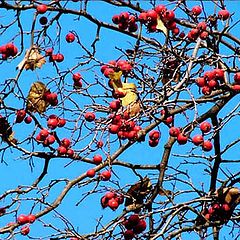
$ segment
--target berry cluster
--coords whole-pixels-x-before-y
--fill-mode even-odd
[[[53,114],[49,116],[47,121],[47,125],[49,129],[53,130],[58,127],[60,127],[60,128],[64,126],[65,126],[66,122],[66,120],[62,118],[60,118],[57,116]]]
[[[10,57],[13,57],[17,55],[18,51],[17,47],[12,43],[7,43],[7,44],[0,46],[0,54],[2,54],[2,59],[5,60]]]
[[[74,153],[74,150],[70,148],[71,144],[71,141],[67,138],[65,138],[61,140],[60,145],[57,149],[58,154],[61,155],[67,155],[69,157],[73,157]]]
[[[82,87],[82,83],[81,79],[82,81],[82,77],[80,73],[74,73],[72,76],[72,78],[74,82],[74,84],[73,85],[75,89],[81,88]]]
[[[118,15],[114,15],[112,18],[112,21],[113,23],[118,25],[119,29],[123,30],[127,30],[127,28],[129,32],[136,32],[138,28],[138,25],[136,23],[136,17],[133,15],[131,15],[127,12],[123,12]]]
[[[141,130],[141,127],[137,125],[136,124],[133,120],[129,120],[129,116],[127,114],[123,114],[123,115],[118,114],[116,115],[111,115],[110,118],[112,118],[111,124],[110,124],[108,129],[111,134],[117,134],[119,139],[125,140],[126,139],[133,141],[137,140],[139,130]]]
[[[146,25],[149,32],[155,32],[159,29],[157,29],[158,19],[161,19],[166,27],[168,29],[172,31],[172,33],[176,35],[179,34],[179,29],[177,26],[175,20],[174,22],[175,16],[175,15],[174,11],[170,10],[167,9],[165,5],[158,5],[153,9],[147,10],[149,11],[140,13],[138,18],[140,22],[141,22]]]
[[[56,93],[52,93],[49,91],[48,91],[44,93],[43,99],[47,102],[52,106],[56,106],[58,103],[58,98],[56,97],[58,97]]]
[[[111,191],[112,192],[107,192],[101,199],[101,204],[103,208],[109,207],[110,208],[115,211],[119,206],[119,205],[123,204],[124,200],[124,197],[121,195]]]
[[[129,217],[129,218],[124,221],[123,224],[124,226],[127,230],[123,233],[125,240],[130,240],[134,238],[135,236],[135,234],[139,234],[143,232],[146,228],[146,221],[144,219],[140,219],[138,214],[134,214],[130,216]]]
[[[101,68],[101,72],[103,73],[105,77],[110,78],[110,75],[115,73],[116,72],[122,71],[123,74],[126,75],[131,72],[132,68],[133,68],[132,65],[125,60],[121,60],[121,59],[117,61],[113,60],[109,61],[108,64],[103,65]]]
[[[202,132],[202,134],[198,134],[192,137],[192,143],[196,146],[202,146],[202,149],[205,151],[211,151],[213,147],[212,143],[209,141],[208,140],[204,141],[204,139],[203,134],[208,133],[211,129],[212,127],[210,123],[208,122],[202,122],[200,125],[200,129]],[[187,144],[188,138],[185,134],[181,132],[180,128],[172,126],[169,130],[169,135],[177,138],[177,142],[181,145]]]
[[[161,137],[161,135],[160,131],[154,130],[152,130],[149,134],[149,146],[154,147],[158,145],[160,137]]]
[[[202,89],[202,93],[205,95],[207,95],[211,94],[212,90],[214,90],[218,88],[220,83],[224,80],[224,70],[222,69],[214,69],[210,71],[206,71],[203,76],[196,79],[196,84]]]
[[[23,225],[28,223],[28,225],[23,226],[20,231],[22,235],[27,235],[30,231],[30,229],[29,224],[33,223],[36,219],[35,215],[31,214],[27,215],[22,214],[18,216],[17,221],[18,224]]]
[[[231,213],[231,208],[229,204],[225,203],[214,203],[207,209],[203,212],[204,217],[206,220],[213,221],[218,221],[225,222],[230,217]]]
[[[64,59],[64,55],[60,53],[54,54],[53,53],[53,49],[51,48],[49,48],[45,50],[46,57],[47,56],[49,56],[49,62],[62,62]]]
[[[208,36],[208,32],[206,31],[207,29],[207,23],[203,21],[198,23],[196,28],[194,28],[189,31],[187,36],[190,41],[194,41],[195,40],[199,37],[203,40],[205,40]]]

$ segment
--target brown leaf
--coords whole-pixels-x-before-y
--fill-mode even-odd
[[[16,143],[17,141],[14,137],[14,132],[12,131],[12,127],[11,127],[6,118],[1,116],[0,119],[0,133],[3,141],[7,141]]]
[[[134,102],[127,106],[127,110],[126,110],[131,118],[132,117],[133,117],[140,113],[141,109],[140,101],[135,101],[137,102]]]
[[[240,190],[238,188],[234,187],[231,187],[227,188],[223,188],[223,189],[221,188],[217,190],[216,191],[215,193],[220,200],[221,201],[225,203],[232,204],[236,202],[237,200],[239,203],[240,199]]]
[[[33,83],[30,89],[27,99],[27,110],[31,111],[32,112],[37,112],[42,113],[46,111],[46,109],[49,105],[49,103],[48,102],[44,100],[44,94],[49,91],[45,85],[41,82],[36,82],[34,83]]]

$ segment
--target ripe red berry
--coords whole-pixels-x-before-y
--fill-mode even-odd
[[[205,121],[206,122],[202,122],[200,125],[200,128],[203,133],[208,133],[211,129],[211,124],[210,123]]]
[[[43,16],[39,19],[39,23],[42,25],[46,25],[48,21],[47,17]]]
[[[117,201],[113,198],[108,201],[108,205],[112,210],[116,210],[117,209],[119,205],[118,201]]]
[[[145,12],[143,12],[139,14],[138,19],[140,22],[145,23],[147,20],[147,13]]]
[[[132,240],[133,239],[135,235],[133,231],[134,230],[129,229],[127,230],[123,233],[123,235],[125,240]]]
[[[53,49],[51,48],[49,48],[45,50],[46,57],[47,56],[51,56],[53,53]]]
[[[67,150],[67,154],[69,157],[73,157],[74,155],[74,150],[70,148]]]
[[[98,148],[102,148],[103,146],[103,140],[102,142],[101,140],[97,142],[97,146]]]
[[[120,100],[114,100],[116,101],[112,101],[109,106],[111,110],[116,111],[121,107],[121,103]]]
[[[199,6],[194,6],[191,11],[193,14],[197,16],[201,14],[202,10],[203,9]]]
[[[47,8],[47,5],[43,4],[41,4],[37,6],[37,12],[40,14],[44,14],[47,10],[48,6]]]
[[[135,214],[131,215],[128,219],[128,220],[133,226],[138,224],[140,220],[140,219],[138,214]]]
[[[166,10],[168,11],[165,11],[163,15],[163,19],[166,21],[173,21],[175,17],[174,11],[170,10]]]
[[[58,119],[53,118],[49,118],[51,119],[48,119],[47,124],[48,127],[53,130],[54,129],[58,126]]]
[[[120,16],[118,15],[114,15],[112,18],[112,22],[115,24],[119,24],[120,20]]]
[[[101,175],[103,181],[108,181],[111,177],[111,171],[109,170],[105,171],[104,170],[101,174]]]
[[[93,158],[93,162],[96,164],[98,164],[102,163],[102,156],[98,154],[97,156],[96,154]]]
[[[108,192],[105,194],[105,198],[110,200],[111,199],[115,197],[116,195],[116,193],[114,192]]]
[[[57,151],[59,155],[63,155],[67,153],[67,149],[63,146],[59,146],[57,149]]]
[[[240,72],[236,72],[238,73],[235,73],[234,77],[234,81],[239,84],[240,84]]]
[[[187,143],[188,139],[188,137],[181,133],[177,136],[177,142],[181,145],[183,145]]]
[[[46,144],[49,145],[53,144],[55,141],[56,140],[54,136],[53,135],[49,135],[46,139]]]
[[[154,147],[156,147],[158,145],[159,141],[160,140],[151,140],[150,138],[149,142],[149,146]]]
[[[60,53],[56,54],[56,61],[58,62],[62,62],[64,59],[64,55]]]
[[[208,86],[203,86],[202,89],[202,93],[205,95],[210,95],[212,91],[210,87]]]
[[[195,135],[192,139],[193,144],[197,146],[203,143],[204,140],[202,135]]]
[[[119,125],[113,124],[111,124],[108,129],[110,130],[108,131],[112,134],[117,134],[118,133],[120,128]]]
[[[58,127],[62,127],[65,126],[66,122],[66,120],[62,118],[59,118],[58,121]]]
[[[164,13],[165,11],[166,13],[167,7],[166,9],[165,5],[158,5],[153,9],[158,13],[156,14],[163,15]]]
[[[30,116],[26,116],[28,117],[25,117],[24,121],[26,124],[30,124],[32,121],[32,117]]]
[[[204,141],[202,145],[202,149],[205,151],[211,151],[213,147],[212,143],[209,141]]]
[[[177,137],[180,133],[180,129],[176,127],[171,127],[169,130],[169,132],[170,136],[175,137]]]
[[[23,226],[20,231],[22,235],[28,235],[30,231],[30,229],[28,225],[24,226]]]
[[[200,77],[195,80],[196,84],[200,87],[204,87],[206,85],[206,81],[205,78],[201,77]]]
[[[199,22],[197,26],[197,29],[200,31],[205,31],[207,27],[207,26],[206,22],[202,21],[204,22]]]
[[[86,121],[91,122],[95,120],[95,114],[92,112],[87,112],[84,116],[86,120]]]
[[[158,15],[156,11],[152,9],[150,10],[148,10],[147,13],[147,18],[152,22],[156,22],[158,17]]]
[[[86,173],[87,177],[93,178],[95,175],[95,170],[93,169],[89,169]]]
[[[44,139],[49,135],[49,131],[46,129],[41,129],[41,130],[39,134],[42,139]]]
[[[156,130],[152,130],[149,134],[149,136],[150,140],[155,141],[153,140],[158,140],[160,138],[161,134],[160,132]]]
[[[65,40],[69,43],[72,43],[75,39],[75,35],[74,34],[70,32],[70,33],[67,34],[65,38],[67,39]]]
[[[27,216],[23,214],[22,214],[18,216],[17,221],[20,225],[22,225],[26,223],[28,223],[28,216]]]
[[[71,141],[67,138],[65,138],[61,140],[61,145],[65,147],[65,148],[69,148],[71,144]]]
[[[146,226],[146,221],[143,219],[141,219],[136,226],[133,227],[133,232],[137,234],[138,234],[144,231],[145,230],[147,225]]]
[[[225,203],[223,205],[222,203],[221,209],[227,212],[230,211],[231,208],[230,208],[229,204]]]
[[[207,39],[208,35],[209,35],[207,31],[202,31],[204,32],[200,33],[200,38],[203,40]]]
[[[30,214],[26,217],[28,218],[28,222],[31,223],[35,222],[36,218],[36,216],[32,214]]]
[[[72,76],[72,79],[76,82],[80,81],[82,78],[81,74],[77,72],[78,73],[74,73]]]
[[[230,16],[230,14],[228,10],[224,9],[225,10],[220,10],[218,13],[219,20],[220,19],[224,21],[227,20]]]
[[[211,80],[207,82],[207,86],[212,89],[218,87],[218,85],[219,85],[217,80],[211,79],[213,80]]]
[[[21,123],[24,119],[26,115],[26,111],[23,109],[19,110],[17,110],[16,117],[16,123]]]

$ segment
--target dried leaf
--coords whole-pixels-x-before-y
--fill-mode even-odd
[[[41,68],[43,64],[47,63],[46,62],[45,58],[39,53],[39,49],[35,44],[31,49],[27,50],[23,60],[18,64],[17,68],[20,69],[25,68],[27,70],[32,69],[30,70],[35,70],[37,68]]]
[[[141,109],[140,101],[135,101],[137,102],[134,102],[127,106],[127,110],[126,110],[131,118],[135,116],[140,113]]]
[[[168,30],[164,24],[160,17],[158,17],[157,22],[157,24],[156,29],[163,32],[167,37],[168,34]]]
[[[122,98],[121,97],[122,104],[123,106],[127,106],[136,101],[137,99],[138,98],[136,85],[133,83],[123,83],[123,85],[122,89],[118,89],[125,92],[126,92],[126,96]]]
[[[145,177],[140,181],[131,186],[127,192],[127,196],[128,196],[125,201],[125,205],[127,208],[129,210],[137,206],[139,206],[139,204],[142,204],[144,199],[149,193],[152,187],[152,185],[150,179],[147,177]]]
[[[159,195],[164,196],[170,196],[172,193],[170,190],[162,189],[159,190]]]
[[[234,187],[230,188],[225,188],[216,190],[216,192],[215,192],[217,196],[220,200],[221,201],[229,204],[233,204],[235,201],[239,201],[240,199],[240,190],[238,188]]]
[[[11,127],[6,118],[1,116],[0,119],[0,133],[3,141],[7,141],[16,143],[17,141],[14,137],[14,132],[12,131],[12,127]]]
[[[34,83],[33,83],[30,89],[27,99],[27,110],[28,110],[32,112],[37,112],[42,113],[46,111],[46,109],[49,105],[49,103],[48,102],[44,100],[44,97],[45,93],[49,91],[43,82],[36,82]]]

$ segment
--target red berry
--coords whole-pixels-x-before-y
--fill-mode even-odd
[[[74,155],[74,150],[73,149],[69,149],[67,150],[67,154],[69,157],[73,157]]]
[[[47,10],[48,9],[47,5],[43,4],[41,4],[37,6],[37,12],[40,14],[44,14]]]
[[[240,72],[236,72],[238,73],[235,73],[234,77],[234,81],[239,84],[240,84]]]
[[[93,178],[95,175],[95,170],[93,169],[89,169],[86,173],[87,177]]]
[[[25,117],[24,121],[26,124],[30,124],[32,121],[32,117],[30,116],[26,116],[28,117]]]
[[[135,214],[131,215],[128,219],[128,220],[133,226],[138,224],[140,220],[140,219],[138,214]]]
[[[207,26],[206,22],[203,21],[203,22],[198,23],[197,28],[199,31],[205,31],[207,27]]]
[[[202,149],[205,151],[211,151],[213,147],[212,143],[209,141],[204,141],[202,145]]]
[[[123,234],[125,240],[132,240],[133,239],[135,235],[133,231],[134,230],[128,229],[130,230],[126,230]]]
[[[24,226],[23,226],[20,231],[22,235],[27,235],[30,231],[30,229],[28,225]]]
[[[136,226],[133,227],[133,232],[137,234],[138,234],[144,231],[145,230],[147,225],[146,226],[146,221],[143,219],[141,219]]]
[[[223,205],[222,203],[221,209],[227,212],[230,211],[231,208],[230,208],[229,204],[225,203]]]
[[[48,145],[50,145],[54,143],[56,139],[55,138],[53,135],[49,135],[46,139],[47,146]]]
[[[128,12],[122,12],[122,14],[121,12],[119,16],[120,22],[125,22],[129,19],[129,15],[130,16]]]
[[[65,126],[66,122],[66,120],[62,118],[59,118],[58,121],[58,127],[62,127]]]
[[[47,49],[45,51],[46,56],[51,56],[53,53],[53,49],[51,48]]]
[[[72,43],[75,39],[75,35],[74,34],[70,32],[70,33],[67,34],[65,38],[67,39],[65,40],[69,43]]]
[[[150,138],[149,142],[149,146],[154,147],[156,147],[158,145],[159,141],[160,140],[151,140]]]
[[[118,100],[114,100],[116,101],[112,101],[109,106],[111,110],[116,111],[121,107],[121,102]]]
[[[64,146],[65,148],[69,148],[71,144],[71,141],[67,138],[65,138],[61,140],[61,146]]]
[[[92,112],[87,112],[84,116],[86,120],[86,121],[91,122],[95,120],[95,114]]]
[[[120,16],[118,15],[114,15],[112,18],[112,22],[115,24],[119,24],[120,18]]]
[[[23,214],[22,214],[18,216],[17,221],[20,225],[22,225],[26,223],[28,223],[28,216],[27,216]]]
[[[208,36],[209,35],[207,31],[202,31],[204,32],[200,33],[200,38],[203,40],[205,40]]]
[[[28,218],[28,222],[31,223],[35,222],[36,218],[36,216],[32,214],[30,214],[26,217]]]
[[[149,137],[152,141],[157,140],[160,138],[161,134],[160,132],[156,130],[153,130],[149,133]]]
[[[202,10],[203,9],[199,6],[194,6],[191,11],[193,14],[197,16],[201,14]]]
[[[215,78],[219,80],[223,80],[224,79],[224,75],[225,71],[222,69],[217,69],[219,68],[213,70],[213,71],[215,75]]]
[[[63,155],[67,153],[67,149],[63,146],[59,146],[57,149],[59,155]]]
[[[158,13],[156,14],[163,15],[164,13],[165,11],[166,13],[167,7],[166,9],[165,5],[158,5],[153,9]]]
[[[39,134],[42,139],[44,139],[49,135],[49,131],[46,129],[42,129]]]
[[[200,125],[200,128],[203,133],[208,133],[211,129],[211,124],[210,123],[205,121],[206,122],[202,122]]]
[[[103,181],[108,181],[111,177],[111,171],[109,170],[105,171],[104,170],[101,174],[101,175]]]
[[[228,10],[224,9],[225,10],[221,10],[218,12],[218,16],[220,19],[225,21],[226,20],[230,17],[230,14]]]
[[[105,198],[109,200],[115,197],[116,195],[116,193],[112,192],[108,192],[105,194]]]
[[[163,15],[163,19],[166,21],[173,21],[175,17],[174,11],[170,10],[166,10],[168,11],[165,11]]]
[[[169,132],[170,136],[175,137],[177,137],[180,133],[180,129],[176,127],[171,127],[169,130]]]
[[[138,19],[140,22],[145,23],[147,20],[147,13],[145,12],[143,12],[139,14]]]
[[[16,123],[21,123],[24,119],[26,115],[26,111],[23,109],[19,110],[17,110],[16,117]]]
[[[75,73],[72,75],[72,79],[75,81],[73,82],[79,82],[82,78],[81,74],[79,73]]]
[[[197,146],[203,143],[204,140],[202,135],[195,135],[192,139],[193,144]]]
[[[180,31],[181,30],[177,27],[173,29],[172,28],[172,32],[174,35],[178,35]]]
[[[211,80],[207,82],[207,86],[212,89],[218,87],[218,85],[219,85],[217,80],[211,79],[213,80]]]
[[[102,156],[100,155],[95,155],[93,158],[93,162],[96,164],[98,164],[102,163]]]
[[[104,147],[103,146],[103,142],[102,141],[98,141],[97,143],[97,147],[100,148]]]
[[[181,145],[183,145],[187,143],[188,139],[188,137],[181,133],[177,136],[177,142]]]
[[[206,86],[202,87],[202,93],[205,95],[210,95],[212,91],[210,87]]]
[[[58,126],[58,120],[53,118],[49,118],[51,119],[48,119],[47,124],[48,127],[53,130],[54,129]]]
[[[148,10],[147,13],[147,18],[152,22],[156,22],[158,17],[158,15],[156,11],[151,9],[152,10]]]
[[[54,59],[58,62],[62,62],[64,59],[64,55],[60,53],[59,53],[57,54],[56,55],[56,59]]]
[[[112,134],[117,134],[119,131],[120,127],[119,126],[115,124],[111,124],[108,129],[110,130],[108,131]]]
[[[113,198],[108,201],[108,205],[112,210],[116,210],[118,208],[119,204],[119,203]]]

